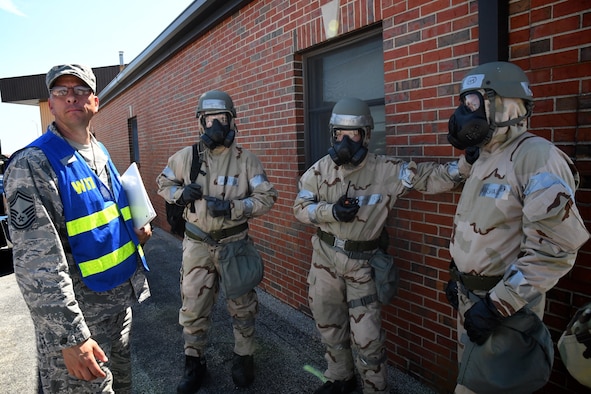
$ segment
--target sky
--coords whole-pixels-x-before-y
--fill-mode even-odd
[[[44,74],[54,65],[68,63],[82,63],[94,67],[119,65],[119,52],[123,51],[124,63],[128,64],[146,48],[191,4],[193,0],[103,0],[95,2],[62,0],[0,0],[0,78]],[[41,125],[39,108],[35,106],[0,102],[0,143],[3,154],[9,155],[37,138],[48,125]]]

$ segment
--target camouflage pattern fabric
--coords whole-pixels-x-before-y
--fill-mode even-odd
[[[569,157],[547,140],[527,132],[525,123],[497,129],[490,142],[480,150],[480,157],[473,165],[471,173],[463,188],[455,216],[450,252],[460,272],[488,276],[503,276],[502,280],[488,293],[501,315],[510,316],[527,304],[542,320],[546,294],[573,266],[579,249],[590,237],[575,203],[575,194],[579,181],[578,172]],[[496,120],[501,122],[525,112],[520,100],[497,97],[497,107],[502,109]],[[467,339],[463,325],[463,314],[472,304],[465,297],[458,310],[458,360],[461,360],[463,345]],[[457,387],[455,392],[471,392],[463,387]]]
[[[277,198],[277,192],[267,178],[260,160],[255,155],[239,146],[234,142],[229,148],[219,147],[213,150],[205,149],[200,152],[203,162],[200,174],[194,182],[202,186],[203,195],[231,201],[231,217],[213,217],[208,214],[205,198],[194,202],[194,212],[187,206],[184,213],[185,219],[207,233],[218,230],[232,228],[246,222],[251,218],[263,215],[271,209]],[[182,306],[179,312],[179,322],[183,327],[183,335],[185,342],[185,355],[201,357],[207,344],[207,335],[211,324],[210,314],[219,290],[219,253],[224,244],[242,239],[247,235],[248,229],[238,234],[222,239],[219,245],[211,245],[185,236],[183,242],[183,258],[181,270],[181,290]],[[255,290],[235,299],[226,299],[227,307],[232,319],[235,341],[234,352],[239,355],[250,355],[254,353],[254,332],[255,318],[258,311],[258,300]],[[182,194],[184,185],[190,183],[190,171],[192,159],[192,146],[181,149],[169,158],[167,166],[157,178],[158,194],[170,203],[174,203]]]
[[[140,302],[150,296],[147,282],[138,258],[138,269],[129,281],[109,291],[98,293],[92,291],[83,284],[79,270],[71,255],[64,221],[63,208],[57,187],[58,182],[55,173],[42,151],[36,148],[28,148],[14,154],[5,175],[5,193],[10,207],[9,218],[9,229],[14,246],[13,253],[15,277],[34,321],[38,345],[39,365],[64,365],[60,350],[80,343],[91,337],[98,341],[95,335],[111,329],[109,320],[121,315],[136,301]],[[68,389],[75,379],[66,379],[67,371],[58,372],[56,368],[42,375],[45,392],[85,392],[81,387],[87,387],[87,392],[111,392],[110,383],[106,382],[102,391],[95,391],[97,382],[75,382],[75,389]],[[108,347],[107,342],[116,339],[112,337],[98,343],[104,349]],[[59,135],[54,126],[50,124],[48,131]],[[117,359],[119,355],[106,353],[109,359]],[[53,391],[52,387],[59,387],[59,391]],[[114,352],[120,351],[118,347],[113,347]],[[121,378],[126,381],[131,379],[127,376]],[[124,358],[129,356],[124,353],[120,356]]]
[[[397,199],[413,189],[426,193],[438,193],[448,191],[459,185],[469,173],[471,167],[462,155],[458,161],[445,164],[407,162],[394,158],[370,154],[357,168],[349,165],[337,166],[328,155],[321,159],[305,172],[299,183],[299,192],[294,203],[294,214],[300,222],[317,226],[322,230],[344,240],[369,241],[379,237],[388,215]],[[388,392],[385,341],[385,336],[381,324],[381,306],[376,300],[366,305],[354,302],[377,293],[367,258],[350,258],[340,249],[327,245],[314,234],[312,238],[313,254],[309,277],[309,302],[318,329],[327,348],[325,358],[329,366],[323,375],[330,380],[346,380],[354,376],[354,364],[362,377],[364,393]],[[348,197],[358,198],[360,208],[353,222],[337,222],[332,213],[332,206],[348,190]]]
[[[578,186],[578,173],[571,160],[560,150],[546,140],[525,131],[523,127],[513,126],[506,133],[496,134],[491,143],[498,142],[501,135],[505,142],[495,144],[493,149],[482,149],[478,160],[474,163],[470,177],[466,182],[456,212],[450,252],[459,270],[464,273],[505,277],[491,291],[491,298],[502,315],[509,316],[550,289],[572,268],[579,248],[588,240],[589,236],[575,202],[575,191]]]

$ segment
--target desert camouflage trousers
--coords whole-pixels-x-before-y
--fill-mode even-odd
[[[183,241],[183,258],[181,270],[181,281],[180,285],[182,304],[179,314],[179,324],[183,326],[184,347],[186,355],[197,357],[203,356],[207,343],[209,330],[211,326],[210,316],[219,292],[219,254],[221,246],[214,246],[185,237]],[[227,309],[232,319],[234,339],[234,352],[239,355],[253,355],[255,348],[254,338],[255,326],[255,318],[258,312],[258,298],[255,289],[235,299],[226,299]]]
[[[128,394],[132,392],[132,380],[130,350],[130,335],[132,319],[132,310],[130,306],[119,314],[107,317],[95,323],[87,321],[92,337],[100,346],[105,353],[108,359],[107,363],[98,362],[107,376],[102,379],[98,379],[88,382],[69,375],[65,365],[61,350],[53,352],[49,351],[37,335],[38,366],[43,393],[78,394],[86,394],[107,393]]]
[[[326,348],[325,358],[327,362],[327,369],[323,375],[329,380],[347,380],[354,377],[354,364],[361,377],[364,393],[381,393],[388,392],[387,367],[385,345],[385,334],[382,328],[381,305],[375,300],[366,305],[355,301],[376,294],[375,284],[372,278],[371,267],[366,259],[353,259],[320,241],[317,236],[312,236],[313,251],[312,262],[308,278],[309,290],[309,301],[315,322]]]

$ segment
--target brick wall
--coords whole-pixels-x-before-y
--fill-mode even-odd
[[[314,229],[298,224],[291,210],[304,157],[302,149],[304,115],[301,52],[326,41],[319,7],[328,1],[260,1],[252,2],[232,17],[228,18],[100,110],[93,124],[97,137],[106,144],[121,172],[130,164],[127,125],[130,112],[136,117],[140,134],[140,169],[159,216],[153,223],[167,229],[163,201],[156,193],[155,179],[172,153],[193,142],[197,131],[195,111],[199,93],[214,88],[226,90],[233,98],[238,112],[238,141],[260,157],[280,196],[273,210],[266,216],[252,221],[251,232],[266,261],[266,274],[261,288],[295,308],[308,312],[306,277],[311,254],[309,239]],[[478,5],[476,1],[453,0],[439,1],[340,1],[340,35],[379,23],[383,24],[386,116],[388,153],[407,159],[446,161],[460,154],[446,142],[447,121],[457,103],[458,84],[466,71],[478,64]],[[413,192],[398,202],[388,221],[392,252],[401,267],[402,282],[399,296],[393,304],[384,308],[384,326],[388,333],[389,362],[442,392],[452,392],[457,372],[455,344],[455,316],[442,291],[448,279],[448,245],[458,192],[429,197]],[[576,193],[587,227],[591,228],[591,124],[586,98],[591,92],[591,9],[586,1],[510,1],[510,59],[522,67],[529,76],[536,99],[530,130],[554,142],[576,159],[586,187]],[[551,291],[545,320],[556,341],[576,307],[589,300],[591,244],[587,243],[581,252],[575,269]],[[541,392],[568,393],[584,390],[569,375],[557,357],[551,382]],[[158,262],[152,262],[152,270],[158,270]]]

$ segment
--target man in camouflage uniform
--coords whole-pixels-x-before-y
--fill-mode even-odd
[[[579,183],[578,172],[569,157],[549,142],[526,131],[527,121],[533,106],[533,97],[527,77],[518,66],[505,62],[494,62],[481,65],[470,71],[462,81],[460,96],[461,104],[450,118],[448,140],[458,149],[480,147],[480,154],[463,189],[455,217],[450,251],[455,263],[451,273],[459,290],[458,327],[458,360],[462,359],[463,346],[469,340],[479,345],[483,344],[503,319],[526,307],[542,318],[545,305],[545,294],[572,268],[579,248],[590,238],[575,204],[575,192]],[[458,384],[456,393],[473,392],[465,386]],[[476,303],[469,298],[469,293],[479,295]]]
[[[362,380],[364,393],[388,393],[385,336],[381,326],[381,308],[369,261],[381,246],[379,241],[389,212],[399,197],[414,189],[427,193],[437,193],[451,190],[463,181],[471,167],[462,154],[459,160],[445,164],[408,162],[395,158],[367,153],[373,122],[369,108],[365,102],[355,98],[345,98],[335,104],[329,124],[332,143],[329,153],[304,173],[299,182],[299,192],[294,203],[294,214],[300,222],[317,226],[317,234],[312,237],[313,255],[308,280],[310,306],[318,329],[327,348],[325,358],[329,366],[323,375],[329,380],[317,390],[317,394],[354,392],[356,388],[353,349],[357,355],[355,363]]]
[[[49,107],[55,119],[44,135],[22,150],[13,155],[5,175],[6,197],[10,207],[9,226],[14,248],[14,273],[34,323],[37,341],[38,365],[43,393],[131,393],[130,333],[132,316],[131,305],[150,296],[140,259],[145,263],[141,246],[152,234],[149,226],[134,231],[129,217],[123,217],[129,208],[120,186],[119,176],[107,153],[90,132],[90,120],[98,109],[95,76],[89,67],[72,64],[53,67],[45,77],[49,92]],[[97,272],[86,276],[81,269],[88,273],[89,265],[77,257],[89,251],[104,254],[96,260],[110,265],[108,269],[89,263]],[[84,182],[71,182],[80,193],[71,193],[71,186],[61,181],[71,168],[77,168],[85,174]],[[111,247],[119,247],[118,238],[125,240],[128,256],[120,261],[112,257]],[[72,218],[72,213],[87,203],[92,215]],[[123,276],[113,272],[124,265],[129,269]],[[55,146],[67,151],[66,157],[56,153]],[[100,240],[89,241],[89,236],[95,237],[95,230],[101,234]],[[100,223],[104,218],[103,212],[111,212],[108,222]],[[106,283],[100,283],[94,278],[103,278]],[[75,232],[82,227],[87,231]],[[55,157],[63,164],[56,164]]]
[[[223,91],[214,90],[204,93],[199,99],[197,113],[200,134],[199,145],[199,158],[193,156],[193,147],[186,147],[170,157],[166,167],[157,178],[158,192],[167,202],[184,206],[185,229],[181,273],[181,288],[182,306],[179,313],[179,321],[182,326],[185,343],[185,369],[183,378],[177,388],[177,393],[193,393],[198,390],[206,374],[205,351],[208,331],[211,325],[210,315],[219,290],[220,281],[225,282],[226,294],[227,309],[232,317],[235,341],[232,374],[233,381],[239,387],[249,387],[254,379],[253,353],[255,349],[254,338],[255,317],[258,311],[258,300],[254,285],[233,295],[239,278],[224,277],[219,263],[232,251],[259,255],[248,236],[248,219],[263,215],[271,209],[277,199],[277,192],[267,178],[260,160],[252,153],[236,144],[236,113],[232,99]],[[201,170],[195,181],[191,182],[191,169],[193,160],[201,160]]]

